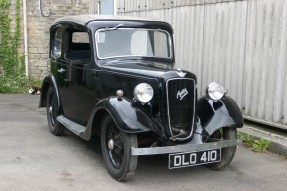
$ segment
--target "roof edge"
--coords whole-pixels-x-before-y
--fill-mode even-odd
[[[149,19],[145,18],[137,17],[126,16],[110,15],[77,15],[73,16],[67,16],[56,19],[52,24],[53,25],[55,25],[62,22],[71,22],[82,25],[86,25],[90,22],[99,20],[121,20],[140,21],[152,21],[163,22],[168,23],[164,21],[162,21]]]

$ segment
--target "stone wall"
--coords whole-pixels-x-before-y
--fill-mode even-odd
[[[51,15],[48,17],[43,17],[39,9],[39,0],[28,0],[27,3],[28,40],[29,62],[29,75],[31,78],[40,79],[44,77],[49,71],[49,64],[47,61],[49,49],[49,28],[51,24],[55,19],[63,16],[70,15],[89,14],[89,4],[90,0],[42,0],[42,8],[44,15],[47,15],[49,10],[51,11]]]

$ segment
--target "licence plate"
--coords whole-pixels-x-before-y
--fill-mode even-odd
[[[213,149],[215,150],[210,150],[187,153],[181,153],[169,154],[169,169],[186,167],[191,166],[199,165],[217,162],[221,160],[221,149]]]

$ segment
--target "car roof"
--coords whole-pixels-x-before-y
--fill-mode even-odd
[[[156,20],[152,20],[138,17],[125,16],[111,15],[78,15],[76,16],[67,16],[59,18],[54,21],[52,25],[57,25],[55,24],[70,22],[82,25],[87,25],[89,22],[94,21],[101,21],[105,20],[118,21],[122,20],[137,21],[154,21]]]

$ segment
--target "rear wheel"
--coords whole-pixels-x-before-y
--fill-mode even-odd
[[[124,132],[117,128],[117,127],[110,115],[106,115],[102,121],[101,132],[101,145],[103,157],[107,168],[109,173],[112,177],[118,181],[126,181],[129,177],[133,175],[136,169],[138,158],[137,156],[131,156],[131,147],[137,147],[137,136],[133,134],[129,134]]]
[[[47,118],[48,122],[48,126],[51,133],[57,136],[59,136],[63,135],[64,130],[64,126],[60,123],[59,123],[57,119],[56,120],[57,116],[59,116],[58,106],[58,102],[53,89],[54,88],[50,87],[47,94],[46,107]]]
[[[231,146],[233,147],[226,147],[221,149],[221,161],[215,163],[207,164],[206,166],[211,169],[218,170],[223,168],[230,164],[235,154],[236,150],[236,146]],[[217,130],[210,136],[209,141],[211,142],[223,140],[229,140],[236,139],[237,137],[237,130],[236,128],[232,128],[226,127],[227,128],[222,128],[218,130]]]

